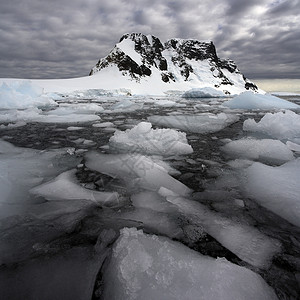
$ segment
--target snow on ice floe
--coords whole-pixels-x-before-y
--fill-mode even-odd
[[[256,94],[250,91],[246,91],[235,97],[231,100],[224,102],[223,105],[228,107],[232,109],[300,109],[300,106],[291,102],[290,102],[269,94]]]
[[[127,129],[126,131],[116,131],[109,141],[109,145],[112,150],[119,152],[134,152],[153,155],[165,155],[188,154],[192,153],[193,151],[192,147],[188,143],[186,137],[186,133],[180,132],[176,130],[172,129],[152,129],[152,124],[148,122],[141,122],[131,129]]]
[[[300,158],[294,160],[277,167],[268,166],[261,163],[255,163],[245,170],[245,176],[244,186],[247,196],[255,200],[256,202],[295,225],[300,227],[300,197],[299,199],[300,191]]]
[[[222,91],[212,88],[213,87],[206,87],[202,88],[194,88],[185,92],[182,96],[184,98],[213,98],[226,97],[226,93],[225,95]]]
[[[148,117],[148,119],[151,123],[156,125],[174,128],[180,129],[184,131],[196,133],[200,133],[204,134],[207,133],[211,133],[219,131],[232,124],[238,121],[239,119],[238,115],[221,113],[217,114],[207,113],[201,113],[203,114],[191,115],[183,115],[161,116],[156,115]]]
[[[65,172],[61,174],[54,179],[41,185],[35,187],[30,190],[30,193],[36,195],[41,196],[49,200],[85,200],[94,202],[99,205],[108,206],[119,205],[119,197],[118,193],[102,192],[90,190],[81,186],[77,181],[75,174],[77,169],[73,169]]]
[[[248,269],[233,264],[222,258],[215,259],[198,253],[179,243],[164,237],[146,234],[133,228],[124,228],[114,246],[111,259],[104,274],[103,282],[104,284],[103,299],[204,299],[208,300],[217,299],[231,300],[236,299],[248,299],[266,300],[277,299],[273,290],[259,275]]]
[[[293,153],[287,145],[278,140],[266,139],[259,140],[251,138],[246,138],[248,139],[243,139],[232,141],[223,146],[221,149],[229,155],[235,157],[253,160],[259,160],[271,163],[282,163],[294,159]]]
[[[300,144],[300,116],[292,111],[288,110],[284,112],[270,113],[265,114],[261,120],[257,122],[253,119],[248,119],[244,121],[243,126],[243,130],[248,131],[261,133],[283,141],[290,141],[295,143]]]
[[[0,88],[0,109],[24,109],[32,107],[36,107],[57,106],[56,102],[48,97],[43,93],[43,89],[29,81],[30,80],[19,80],[21,81],[3,82]]]
[[[168,174],[168,169],[163,165],[165,164],[148,157],[138,154],[101,154],[93,151],[88,153],[85,155],[86,161],[86,165],[89,169],[97,171],[115,178],[115,177],[124,181],[129,189],[133,190],[140,189],[144,189],[152,191],[158,191],[162,186],[180,195],[188,195],[191,191],[189,188]]]
[[[268,267],[274,255],[280,252],[281,248],[281,244],[277,240],[270,238],[255,228],[248,225],[236,222],[217,213],[210,210],[200,203],[189,199],[170,195],[169,196],[164,193],[166,196],[167,201],[177,206],[180,212],[184,214],[189,219],[192,224],[196,224],[203,227],[206,232],[212,236],[225,247],[235,254],[241,259],[254,266],[262,268]]]

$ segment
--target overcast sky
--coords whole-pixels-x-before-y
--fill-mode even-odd
[[[193,38],[201,40],[211,40],[215,43],[219,57],[232,59],[237,63],[240,70],[249,78],[300,78],[300,0],[139,0],[0,0],[0,77],[37,78],[63,78],[85,76],[101,57],[106,56],[124,33],[139,32],[156,36],[163,42],[170,38]]]

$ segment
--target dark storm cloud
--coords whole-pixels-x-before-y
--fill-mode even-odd
[[[163,41],[171,37],[194,38],[202,40],[214,40],[220,57],[228,57],[236,61],[243,73],[251,77],[300,77],[297,65],[300,60],[299,30],[300,18],[300,0],[221,0],[217,1],[205,0],[201,1],[193,0],[180,1],[176,0],[134,0],[130,1],[120,0],[101,1],[97,0],[74,1],[60,0],[45,1],[39,0],[27,0],[21,1],[12,0],[0,2],[0,77],[41,78],[63,78],[87,75],[98,59],[108,54],[124,33],[131,32],[140,32],[157,36]]]

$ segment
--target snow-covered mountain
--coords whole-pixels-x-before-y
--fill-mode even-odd
[[[103,75],[107,74],[106,78],[112,76],[115,78],[122,77],[121,82],[126,78],[131,80],[131,85],[135,83],[142,86],[146,84],[154,89],[165,90],[187,90],[191,88],[211,87],[220,90],[226,94],[237,94],[246,90],[258,91],[257,86],[245,77],[239,70],[233,61],[221,59],[217,56],[216,49],[213,42],[204,42],[192,39],[171,39],[163,44],[157,37],[150,35],[144,35],[140,33],[124,34],[121,39],[107,56],[99,60],[95,67],[92,68],[90,75]]]

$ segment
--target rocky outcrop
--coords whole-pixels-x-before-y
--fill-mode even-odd
[[[147,36],[140,33],[133,33],[123,35],[120,41],[106,57],[99,60],[95,67],[91,70],[90,76],[110,66],[116,66],[122,74],[138,82],[144,78],[151,77],[154,73],[160,73],[161,81],[165,83],[189,81],[199,81],[210,80],[209,84],[226,92],[226,86],[234,85],[242,82],[244,89],[256,91],[258,87],[249,80],[245,78],[236,65],[232,60],[228,60],[220,59],[217,55],[216,49],[213,42],[203,42],[191,39],[170,39],[164,44],[156,37],[149,35]]]

